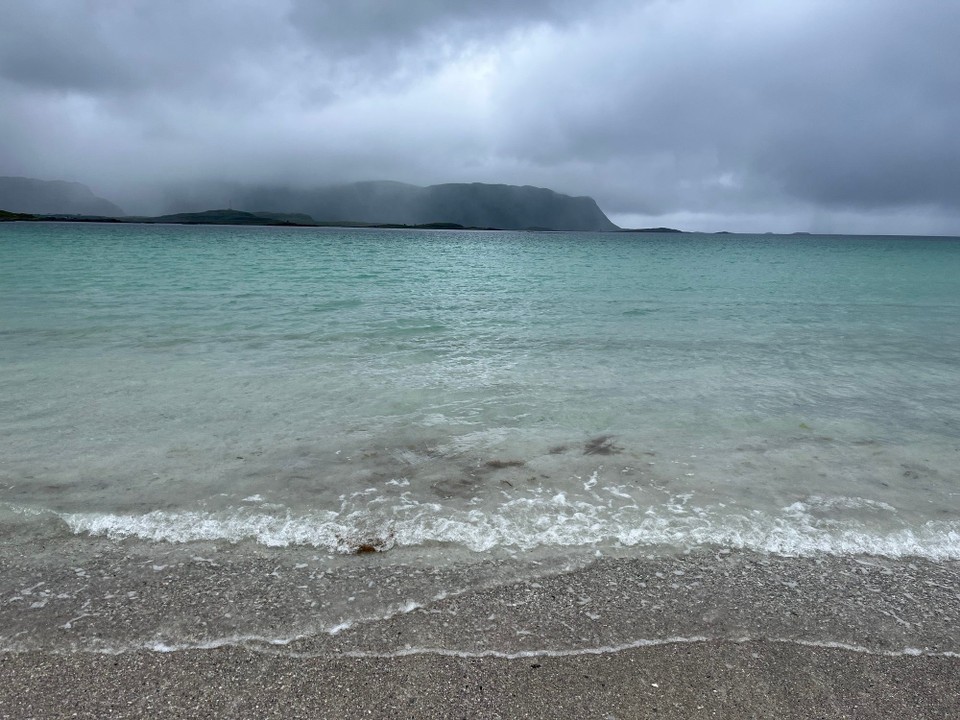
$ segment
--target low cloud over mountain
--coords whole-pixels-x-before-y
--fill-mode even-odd
[[[572,196],[591,196],[620,225],[674,225],[691,229],[922,232],[960,233],[960,95],[956,91],[960,3],[865,0],[776,3],[765,0],[603,0],[589,4],[570,0],[494,1],[282,0],[92,3],[79,0],[36,0],[6,7],[0,33],[0,174],[84,181],[131,212],[159,212],[170,190],[208,181],[304,188],[382,178],[424,185],[474,181],[548,187]]]

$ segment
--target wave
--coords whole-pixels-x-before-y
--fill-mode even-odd
[[[250,506],[221,511],[154,511],[142,514],[104,513],[57,513],[73,533],[122,540],[130,537],[152,542],[185,543],[195,541],[253,541],[269,547],[310,546],[334,553],[374,552],[435,543],[459,546],[476,553],[500,549],[524,551],[545,547],[667,547],[685,550],[711,546],[792,556],[829,555],[870,555],[897,558],[915,556],[937,561],[960,559],[960,522],[930,521],[911,526],[899,523],[892,506],[856,498],[812,498],[784,507],[776,514],[725,507],[690,507],[687,496],[679,496],[669,503],[645,508],[632,504],[619,507],[569,499],[562,492],[550,497],[515,498],[490,509],[454,509],[435,503],[423,503],[406,499],[402,504],[390,506],[381,503],[370,508],[300,514]],[[867,508],[881,521],[868,523],[858,519],[822,516],[825,508]]]

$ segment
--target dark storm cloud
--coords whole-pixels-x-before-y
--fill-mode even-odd
[[[589,194],[626,224],[674,220],[689,227],[842,230],[846,228],[960,232],[960,146],[953,129],[960,126],[960,3],[869,0],[773,3],[762,0],[647,0],[589,3],[560,0],[446,2],[442,0],[267,1],[17,0],[6,6],[0,36],[0,173],[82,180],[119,201],[137,204],[134,189],[207,180],[309,184],[372,178],[433,182],[472,180],[536,184],[575,194]]]
[[[77,89],[92,91],[133,81],[126,71],[104,46],[103,29],[99,27],[95,16],[88,14],[82,5],[65,5],[59,9],[52,5],[40,2],[20,4],[5,9],[3,22],[0,26],[0,75],[28,87],[68,90]]]
[[[508,130],[507,143],[515,153],[539,135],[530,156],[546,165],[572,158],[615,161],[625,155],[638,161],[644,197],[663,195],[663,203],[683,204],[698,196],[703,203],[728,202],[745,189],[750,200],[784,196],[821,204],[869,208],[894,204],[956,202],[960,169],[957,144],[950,129],[960,123],[960,46],[949,39],[960,26],[960,6],[851,3],[805,5],[806,11],[787,12],[779,5],[738,3],[692,18],[682,12],[689,3],[648,9],[618,28],[611,26],[570,56],[567,49],[531,60],[538,64],[520,83],[510,88],[505,102],[521,108],[521,120]],[[633,45],[630,40],[645,18],[670,31],[652,35]],[[561,75],[555,70],[562,61],[570,68]],[[535,110],[547,102],[551,112]]]
[[[533,23],[564,24],[583,12],[583,3],[579,0],[463,0],[456,2],[445,0],[406,0],[402,2],[384,2],[380,0],[353,0],[349,2],[294,0],[289,16],[293,25],[330,54],[341,57],[390,54],[405,49],[423,50],[425,46],[453,41],[472,42],[498,34],[510,33],[515,27]]]
[[[882,15],[854,13],[841,5],[837,18],[844,33],[827,27],[811,37],[808,46],[811,57],[808,72],[787,71],[781,78],[769,78],[766,84],[778,90],[777,107],[781,109],[767,129],[769,144],[757,157],[758,166],[769,174],[783,178],[786,190],[817,203],[869,208],[926,202],[950,206],[960,197],[960,146],[952,131],[960,121],[960,46],[953,39],[960,28],[960,4],[953,3],[881,4]]]
[[[216,94],[220,82],[240,91],[256,78],[257,67],[269,67],[271,57],[294,33],[281,22],[282,15],[274,4],[222,1],[199,3],[174,0],[166,2],[99,0],[17,0],[6,9],[0,29],[0,76],[29,89],[87,93],[106,96],[147,93],[161,88],[176,98],[196,90]]]

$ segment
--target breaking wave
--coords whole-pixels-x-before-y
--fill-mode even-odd
[[[960,522],[930,521],[912,526],[897,523],[894,508],[870,501],[850,498],[813,498],[787,506],[776,515],[755,510],[689,507],[682,501],[644,508],[634,504],[618,507],[568,499],[562,492],[550,497],[512,499],[492,509],[452,509],[436,503],[407,502],[391,507],[382,504],[373,509],[305,514],[247,507],[224,511],[155,511],[142,514],[102,513],[62,513],[58,515],[74,533],[120,540],[130,538],[156,542],[226,541],[232,543],[251,540],[269,547],[309,546],[335,553],[371,552],[436,543],[457,545],[479,554],[499,548],[525,551],[540,547],[581,547],[586,546],[667,547],[682,550],[711,546],[795,556],[864,554],[894,558],[913,556],[939,561],[960,558]],[[869,507],[885,521],[868,524],[859,519],[822,517],[822,510],[828,508]]]

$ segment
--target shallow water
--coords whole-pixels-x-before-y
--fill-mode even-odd
[[[669,557],[699,548],[725,548],[792,556],[872,556],[951,561],[960,550],[960,240],[927,238],[576,234],[37,224],[0,225],[0,540],[11,557],[28,547],[38,570],[66,554],[77,567],[108,547],[151,556],[208,546],[244,561],[264,553],[299,553],[344,578],[374,550],[379,568],[447,568],[443,579],[410,592],[424,599],[470,586],[580,566],[597,555]],[[334,583],[324,590],[331,623],[404,602],[402,590],[367,607]]]

